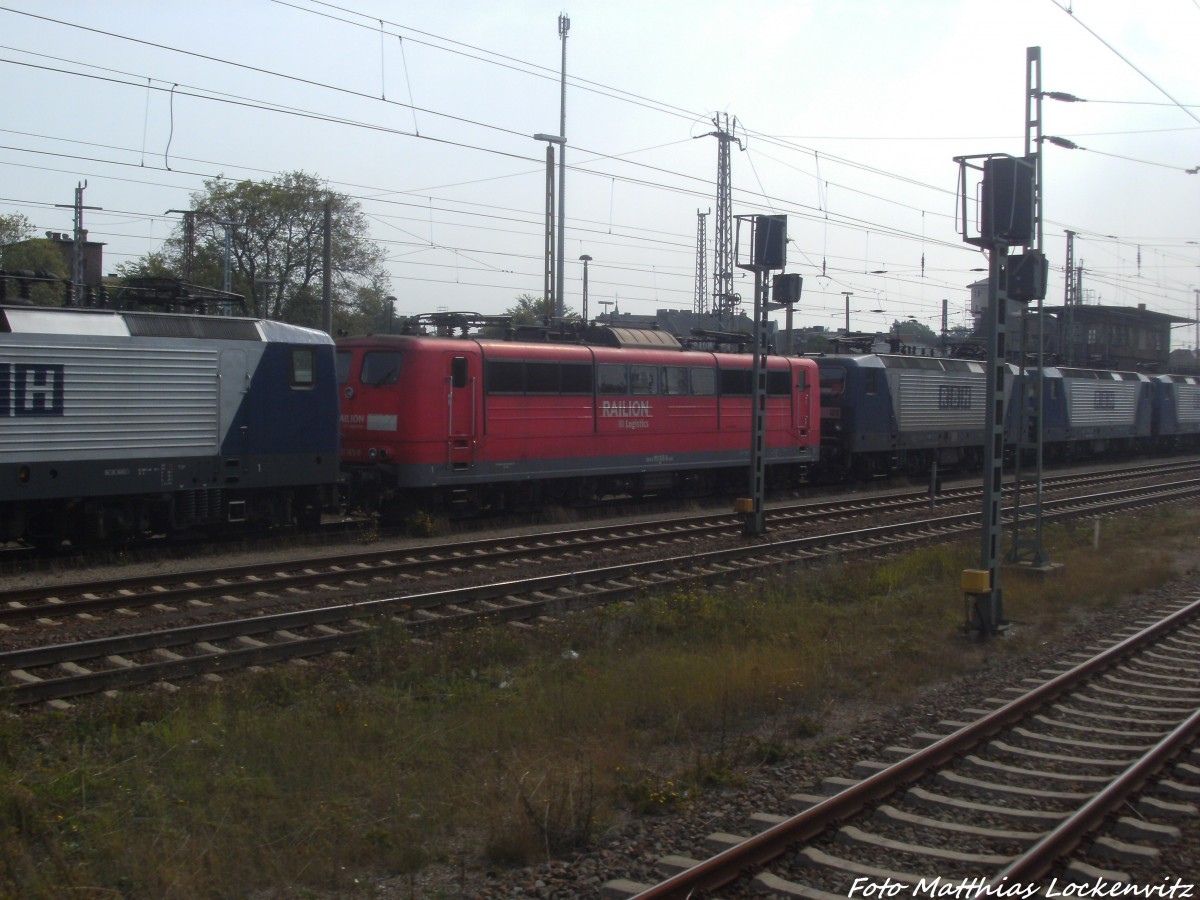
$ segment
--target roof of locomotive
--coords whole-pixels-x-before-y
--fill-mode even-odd
[[[941,357],[921,356],[902,354],[854,354],[842,355],[830,354],[814,357],[819,366],[848,365],[854,367],[956,372],[984,373],[987,369],[982,361]]]
[[[1058,366],[1056,367],[1045,367],[1043,371],[1045,377],[1054,378],[1112,381],[1130,381],[1149,382],[1154,379],[1143,373],[1102,369],[1090,369]]]
[[[142,311],[22,305],[1,305],[0,310],[0,333],[72,336],[127,337],[143,337],[240,340],[246,341],[327,344],[333,340],[322,331],[285,323],[247,317],[209,316],[184,313],[146,312]]]
[[[751,353],[737,354],[685,348],[672,337],[670,343],[633,343],[618,345],[586,342],[524,341],[468,335],[468,336],[374,334],[339,338],[336,342],[340,349],[403,347],[435,353],[460,349],[466,345],[475,345],[484,356],[537,359],[558,358],[593,358],[602,362],[615,362],[628,355],[652,364],[697,364],[698,358],[733,363],[735,367],[752,366],[754,357]],[[812,366],[811,358],[770,355],[768,365],[775,368],[785,365],[784,360],[791,360],[792,365]],[[669,337],[662,332],[651,332]],[[632,329],[636,331],[649,331],[645,329]]]

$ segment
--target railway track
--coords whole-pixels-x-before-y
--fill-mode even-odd
[[[974,511],[842,531],[786,537],[778,535],[755,543],[719,541],[717,548],[700,549],[688,542],[684,553],[641,552],[642,558],[600,566],[596,547],[552,546],[554,554],[571,557],[574,563],[550,574],[497,579],[497,558],[489,557],[475,583],[273,613],[256,606],[236,618],[175,626],[161,620],[156,630],[121,633],[67,643],[22,647],[0,653],[0,703],[23,704],[51,701],[156,682],[171,686],[179,679],[198,676],[216,677],[234,669],[322,655],[363,645],[381,624],[401,628],[415,637],[450,628],[558,616],[569,610],[638,597],[643,592],[684,584],[742,581],[822,555],[878,554],[947,538],[977,529],[979,512]],[[1200,495],[1200,478],[1044,502],[1046,519],[1108,514],[1146,505],[1181,501]],[[465,556],[450,560],[459,569],[478,559],[470,547]],[[197,600],[192,596],[166,607],[175,615]],[[366,589],[367,571],[349,567],[359,581],[352,590]],[[678,535],[653,537],[678,551]],[[279,605],[279,598],[269,594],[258,601]],[[311,573],[307,577],[329,579],[326,573]]]
[[[23,625],[44,630],[70,617],[89,625],[104,616],[153,620],[167,625],[221,614],[258,615],[281,608],[313,603],[332,596],[359,596],[438,578],[447,583],[468,583],[519,567],[555,568],[570,571],[581,557],[604,559],[616,555],[644,555],[649,544],[658,552],[666,545],[740,538],[743,527],[740,517],[722,513],[625,524],[588,527],[550,533],[348,553],[280,562],[256,563],[174,573],[101,580],[7,590],[0,612],[0,647],[38,638],[13,634],[12,628]],[[921,490],[891,494],[780,505],[768,510],[768,521],[778,536],[869,516],[931,515],[929,495]],[[1044,486],[1049,493],[1078,491],[1107,483],[1196,471],[1196,463],[1172,464],[1112,472],[1079,474],[1047,479]],[[943,492],[936,501],[942,510],[978,501],[980,489],[960,487]],[[128,620],[119,626],[128,631]]]
[[[859,762],[854,778],[828,778],[817,793],[798,793],[791,798],[796,811],[768,811],[752,816],[743,835],[712,834],[706,842],[709,858],[678,854],[659,859],[658,867],[670,876],[654,885],[616,879],[603,887],[605,897],[636,896],[640,900],[710,896],[773,896],[831,900],[849,897],[924,896],[1029,896],[1024,889],[1058,890],[1053,896],[1080,896],[1065,885],[1161,884],[1155,863],[1163,845],[1178,838],[1177,820],[1198,815],[1200,775],[1192,748],[1200,728],[1200,599],[1194,599],[1107,649],[1030,682],[1010,700],[995,699],[989,709],[963,710],[972,721],[943,721],[938,732],[913,735],[911,747],[888,747],[889,760]]]

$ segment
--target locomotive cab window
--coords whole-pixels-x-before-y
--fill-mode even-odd
[[[842,396],[845,390],[846,374],[845,369],[838,367],[822,367],[819,372],[820,395],[824,399]]]
[[[313,348],[293,348],[290,357],[290,386],[297,389],[311,390],[316,382],[316,354]]]
[[[353,357],[351,353],[347,351],[338,351],[336,354],[336,373],[338,385],[344,384],[348,381]]]
[[[464,356],[457,356],[452,358],[451,367],[451,380],[453,388],[462,388],[467,386],[468,380],[468,359]]]
[[[398,378],[402,356],[398,351],[370,351],[364,354],[362,368],[360,374],[360,379],[363,384],[376,387],[395,384]]]

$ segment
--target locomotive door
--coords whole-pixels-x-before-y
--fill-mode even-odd
[[[448,423],[447,448],[447,466],[453,469],[467,469],[474,463],[476,410],[475,406],[477,377],[471,370],[469,357],[455,354],[446,354],[447,419]]]

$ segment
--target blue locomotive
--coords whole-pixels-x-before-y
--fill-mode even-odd
[[[1153,430],[1156,450],[1166,452],[1200,449],[1200,377],[1177,375],[1160,375],[1154,377]]]
[[[916,475],[928,473],[934,463],[947,468],[978,468],[982,466],[986,400],[986,366],[980,361],[894,354],[818,357],[821,413],[821,471],[826,479],[882,477],[899,471]],[[1011,365],[1005,382],[1006,404],[1013,421],[1011,398],[1017,370]],[[1009,424],[1007,442],[1016,437],[1015,425]]]
[[[820,471],[826,480],[879,477],[899,472],[926,476],[935,462],[942,469],[972,470],[982,466],[986,395],[986,368],[981,361],[889,354],[819,356],[821,423]],[[1043,368],[1043,441],[1047,460],[1067,461],[1200,447],[1200,378],[1066,367]],[[1035,371],[1007,365],[1005,383],[1005,443],[1008,454],[1017,446],[1023,424],[1014,397],[1022,398],[1028,412],[1036,401]],[[1032,444],[1032,434],[1020,443]]]
[[[1141,373],[1061,367],[1048,367],[1043,370],[1043,439],[1046,458],[1052,461],[1064,461],[1113,456],[1120,456],[1149,451],[1152,445],[1156,381]],[[1032,381],[1032,374],[1027,370],[1026,377]]]
[[[64,541],[92,542],[227,525],[264,526],[318,521],[323,503],[338,477],[338,404],[333,341],[320,331],[253,318],[103,309],[33,307],[13,304],[0,306],[0,539],[46,544]]]

